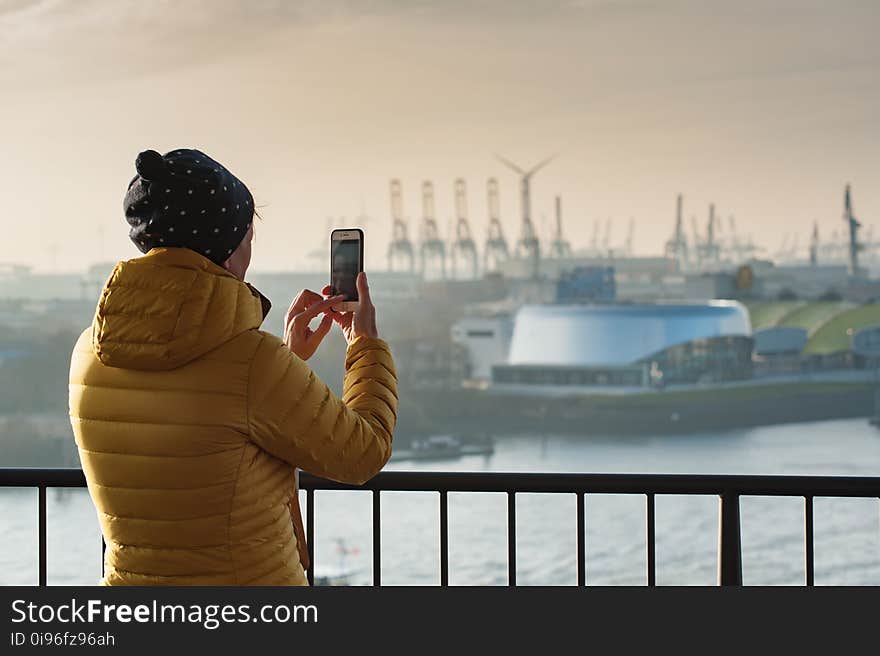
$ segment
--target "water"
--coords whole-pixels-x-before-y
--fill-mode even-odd
[[[880,433],[862,418],[737,430],[722,433],[656,437],[498,437],[494,456],[475,456],[448,463],[399,463],[388,469],[535,472],[880,475]],[[880,585],[880,506],[877,499],[820,499],[815,500],[815,579],[817,584]],[[643,495],[587,495],[585,507],[587,584],[642,585],[646,583],[645,504]],[[801,585],[804,581],[804,515],[802,499],[744,497],[741,502],[744,584]],[[715,583],[717,562],[717,498],[661,496],[657,497],[656,559],[658,584],[701,585]],[[517,578],[519,584],[576,584],[576,509],[574,495],[522,495],[517,496]],[[387,492],[382,495],[382,581],[386,584],[439,584],[439,503],[437,494]],[[450,583],[460,585],[507,584],[506,495],[461,493],[449,495]],[[94,584],[100,577],[100,540],[95,513],[84,489],[48,495],[48,579],[50,584]],[[324,566],[354,568],[353,583],[371,583],[371,496],[363,492],[317,492],[316,497],[316,567],[319,573]],[[37,580],[36,542],[37,492],[30,490],[0,490],[0,525],[4,539],[0,548],[0,584],[34,584]],[[339,539],[345,543],[347,554],[341,555]]]

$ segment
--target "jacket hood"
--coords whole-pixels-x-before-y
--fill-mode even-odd
[[[259,327],[269,308],[268,299],[225,269],[193,251],[183,248],[158,248],[150,251],[144,256],[117,264],[102,291],[92,326],[92,345],[99,360],[107,366],[141,370],[170,370],[189,363],[246,331]]]

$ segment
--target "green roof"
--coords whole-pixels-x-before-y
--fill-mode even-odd
[[[806,303],[794,308],[778,320],[776,326],[804,328],[810,337],[831,319],[852,307],[852,303],[840,302],[817,302],[813,303]]]
[[[749,311],[752,328],[755,331],[775,326],[781,318],[804,303],[799,301],[759,301],[745,304]]]
[[[852,335],[861,329],[871,325],[880,324],[880,304],[868,304],[849,309],[835,316],[824,324],[810,337],[804,351],[806,353],[819,355],[839,352],[848,350],[851,345]]]

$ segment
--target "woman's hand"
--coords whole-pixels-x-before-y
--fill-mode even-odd
[[[292,352],[305,361],[312,356],[332,326],[333,318],[330,311],[345,299],[344,295],[339,295],[325,299],[312,290],[304,289],[297,296],[292,303],[285,318],[284,340]],[[317,328],[313,331],[309,326],[310,321],[323,312],[324,316]]]
[[[335,311],[331,313],[332,318],[340,327],[346,340],[350,344],[358,337],[363,336],[378,338],[378,332],[376,327],[375,308],[372,303],[366,275],[363,271],[357,275],[356,283],[358,292],[359,304],[358,309],[351,312],[341,312]],[[331,292],[330,286],[326,286],[322,291],[326,295]]]

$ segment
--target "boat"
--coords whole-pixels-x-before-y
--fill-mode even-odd
[[[344,569],[333,567],[328,568],[323,568],[314,574],[314,586],[349,586],[353,585],[353,578],[358,572],[358,570],[352,569]]]
[[[467,438],[449,434],[438,434],[412,440],[408,448],[396,450],[392,454],[392,461],[417,460],[435,460],[454,459],[469,455],[490,455],[494,453],[494,443],[491,437]]]
[[[360,553],[360,549],[347,547],[346,541],[340,538],[336,540],[337,544],[337,552],[339,559],[337,565],[325,565],[321,562],[315,569],[313,586],[351,586],[355,577],[364,571],[365,567],[349,567],[346,563],[346,557],[349,555],[356,555]]]

